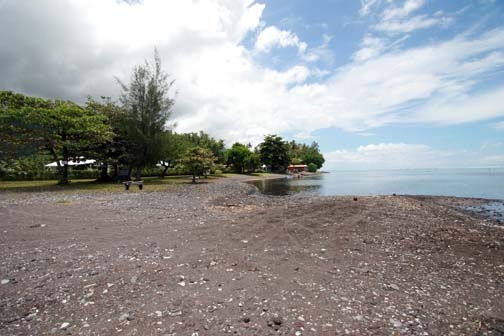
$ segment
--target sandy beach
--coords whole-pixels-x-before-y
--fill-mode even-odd
[[[169,186],[165,191],[151,192],[147,184],[142,192],[94,192],[0,193],[0,335],[362,335],[504,335],[504,227],[493,220],[475,216],[457,209],[462,199],[406,196],[348,197],[264,196],[238,178],[223,178],[212,182]]]

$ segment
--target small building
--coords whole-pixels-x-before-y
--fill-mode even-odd
[[[304,172],[308,171],[308,166],[303,164],[304,165],[289,165],[287,168],[289,173],[297,173]]]

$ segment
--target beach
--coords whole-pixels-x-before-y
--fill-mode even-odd
[[[91,192],[0,193],[0,281],[0,335],[7,335],[298,335],[504,335],[504,226],[493,220],[460,210],[459,206],[474,201],[445,197],[395,196],[268,196],[258,193],[254,186],[242,182],[242,178],[234,177],[199,183],[168,186],[165,191],[134,190],[115,193]]]

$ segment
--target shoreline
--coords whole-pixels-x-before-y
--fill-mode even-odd
[[[0,251],[3,257],[0,263],[0,333],[12,335],[45,334],[64,332],[79,335],[113,334],[120,330],[125,334],[220,335],[231,333],[242,335],[326,335],[345,334],[374,335],[406,334],[411,335],[489,335],[504,323],[504,263],[504,231],[483,220],[425,198],[419,199],[407,196],[357,196],[270,197],[254,192],[254,186],[231,179],[219,179],[208,183],[171,185],[164,191],[126,192],[44,193],[0,195],[1,232]]]

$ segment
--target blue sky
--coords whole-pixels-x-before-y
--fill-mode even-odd
[[[452,167],[504,167],[504,1],[478,0],[439,1],[431,0],[279,0],[271,1],[237,0],[173,1],[153,0],[136,1],[96,0],[40,0],[26,1],[0,0],[0,88],[48,98],[60,98],[83,102],[88,95],[118,97],[119,89],[114,77],[127,81],[134,65],[152,58],[154,46],[158,49],[165,69],[176,81],[176,104],[172,115],[179,132],[203,130],[231,144],[235,141],[257,144],[265,134],[279,134],[288,139],[310,143],[317,140],[327,160],[325,169],[421,168]]]

